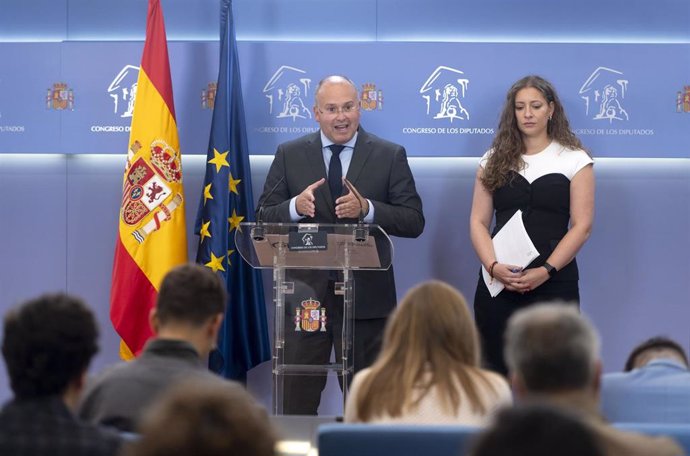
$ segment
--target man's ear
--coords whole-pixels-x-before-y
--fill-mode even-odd
[[[513,393],[516,398],[520,399],[524,398],[527,394],[527,389],[525,384],[523,378],[516,373],[511,373],[509,378]]]
[[[209,325],[209,329],[213,336],[217,336],[218,333],[222,324],[223,318],[224,317],[222,313],[217,314],[211,318]]]
[[[603,370],[603,366],[601,360],[597,360],[594,365],[592,383],[592,388],[595,394],[598,396],[600,392],[601,388],[601,379]]]
[[[158,316],[156,307],[154,307],[150,310],[149,315],[149,324],[151,329],[154,334],[158,334],[160,325],[160,322]]]
[[[217,349],[217,344],[218,336],[223,319],[223,314],[219,313],[212,317],[207,321],[206,328],[206,335],[210,344],[209,350]]]

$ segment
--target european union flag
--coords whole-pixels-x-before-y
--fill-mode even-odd
[[[231,0],[221,0],[221,27],[220,66],[214,105],[204,186],[196,221],[195,233],[200,236],[197,254],[197,262],[205,265],[222,276],[226,283],[229,296],[228,306],[218,341],[218,349],[213,352],[209,361],[211,369],[228,378],[245,380],[247,371],[262,362],[270,359],[271,352],[268,334],[263,288],[260,271],[254,269],[244,261],[236,250],[234,239],[235,230],[241,230],[240,223],[253,219],[253,202],[250,170],[237,50]]]

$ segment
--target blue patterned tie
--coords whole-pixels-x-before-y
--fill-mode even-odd
[[[333,144],[329,146],[332,152],[332,156],[330,160],[328,172],[328,181],[331,193],[334,201],[342,195],[342,164],[339,156],[345,147],[344,145]]]

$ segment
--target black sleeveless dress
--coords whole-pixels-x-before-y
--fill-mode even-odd
[[[527,268],[541,267],[568,231],[570,218],[570,180],[578,171],[593,161],[584,151],[567,149],[554,141],[547,149],[533,156],[524,156],[527,166],[525,171],[513,172],[509,183],[494,191],[493,196],[496,224],[492,232],[492,238],[518,210],[522,210],[525,228],[540,255]],[[537,288],[524,294],[503,290],[495,297],[491,297],[480,272],[474,303],[475,318],[482,342],[485,366],[502,374],[508,373],[503,356],[503,337],[508,319],[517,310],[538,302],[559,301],[579,306],[578,269],[575,258],[570,263],[557,272],[553,277]]]

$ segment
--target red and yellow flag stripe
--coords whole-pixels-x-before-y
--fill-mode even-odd
[[[173,267],[187,261],[187,244],[182,173],[165,29],[160,0],[149,0],[146,37],[137,86],[129,143],[129,153],[123,181],[123,195],[119,221],[119,233],[116,243],[112,280],[110,313],[112,322],[121,339],[121,356],[128,360],[138,353],[152,334],[149,322],[149,313],[155,304],[160,284],[165,274]]]

